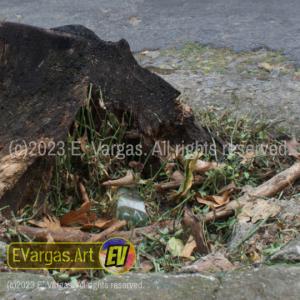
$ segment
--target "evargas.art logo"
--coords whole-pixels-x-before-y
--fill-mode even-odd
[[[107,272],[115,274],[120,274],[128,272],[135,264],[136,256],[134,245],[129,241],[125,239],[121,238],[111,238],[103,243],[100,252],[100,260],[103,267]]]
[[[85,270],[99,270],[103,269],[114,274],[120,274],[128,272],[134,266],[136,259],[136,255],[134,246],[131,242],[121,238],[112,238],[103,242],[13,242],[8,246],[7,257],[7,264],[11,269],[24,270],[38,270],[47,269],[51,270],[62,269]]]

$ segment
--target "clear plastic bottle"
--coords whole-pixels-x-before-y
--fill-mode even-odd
[[[121,220],[126,220],[129,226],[133,226],[137,227],[146,225],[148,219],[148,215],[146,211],[144,200],[140,196],[137,190],[133,188],[120,188],[117,192],[117,218]]]

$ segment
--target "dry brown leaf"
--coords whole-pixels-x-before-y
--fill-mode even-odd
[[[136,183],[135,178],[132,172],[133,171],[128,170],[125,176],[121,178],[113,180],[109,180],[102,183],[103,186],[121,187],[122,186],[131,186],[135,184]]]
[[[92,223],[84,224],[82,227],[83,230],[87,230],[95,228],[102,229],[108,228],[109,226],[113,224],[116,220],[112,219],[101,218]]]
[[[61,225],[63,226],[67,226],[75,224],[78,224],[83,225],[87,223],[90,223],[96,220],[96,214],[90,211],[91,206],[90,203],[85,202],[82,205],[78,210],[72,211],[71,211],[60,218]]]
[[[190,235],[187,242],[186,243],[181,253],[181,257],[188,258],[190,258],[193,252],[196,248],[197,247],[196,242],[193,237],[194,236]]]
[[[46,228],[55,231],[55,230],[59,230],[61,227],[60,221],[55,217],[53,217],[48,215],[44,217],[43,218],[43,219],[38,221],[36,220],[29,220],[28,223],[32,225],[34,225],[40,228]]]
[[[300,154],[299,150],[300,148],[300,144],[294,137],[292,140],[286,141],[286,145],[288,150],[288,154],[291,156],[297,158],[295,159],[300,159]]]
[[[202,223],[198,219],[189,208],[185,207],[184,212],[183,223],[187,229],[188,228],[189,228],[194,239],[195,240],[198,252],[202,254],[206,254],[209,253],[209,248],[206,242]]]
[[[59,220],[57,218],[49,216],[45,216],[42,220],[39,221],[31,220],[27,222],[40,228],[21,225],[17,226],[17,231],[28,236],[33,240],[53,242],[64,242],[81,241],[85,241],[90,238],[90,234],[82,232],[79,228],[71,227],[62,227]]]
[[[208,205],[209,207],[216,208],[220,207],[226,204],[230,201],[230,195],[229,191],[225,191],[221,196],[215,195],[211,196],[207,196],[203,198],[198,196],[196,196],[196,199],[198,203]]]
[[[60,218],[60,222],[62,226],[65,226],[74,224],[78,224],[85,225],[83,224],[94,222],[96,219],[96,214],[90,211],[91,207],[91,203],[86,190],[83,184],[79,182],[79,188],[82,196],[83,202],[83,203],[79,209],[74,211],[71,211],[67,213],[62,217]]]
[[[229,196],[229,192],[227,191],[228,192],[224,192],[222,196],[216,196],[218,195],[211,196],[207,196],[207,199],[216,203],[218,208],[220,206],[221,206],[228,203],[230,199]]]
[[[238,216],[239,221],[242,222],[247,222],[252,221],[250,222],[255,223],[260,220],[263,220],[269,217],[275,217],[280,211],[280,206],[263,199],[257,199],[250,202],[250,201],[245,204],[242,208],[241,212]]]
[[[204,272],[219,272],[231,270],[235,268],[235,266],[226,258],[225,258],[223,254],[219,253],[212,253],[198,260],[192,264],[188,266],[183,267],[180,271],[189,273]]]

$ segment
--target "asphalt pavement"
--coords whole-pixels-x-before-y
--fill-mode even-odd
[[[276,50],[281,50],[298,64],[300,63],[300,0],[176,0],[0,0],[0,20],[15,21],[45,27],[51,27],[69,24],[82,24],[95,31],[102,39],[115,41],[124,38],[128,40],[133,51],[137,51],[145,49],[155,49],[181,45],[188,41],[194,41],[219,47],[229,47],[239,51],[265,47]]]

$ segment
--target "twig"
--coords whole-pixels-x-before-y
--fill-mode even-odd
[[[252,199],[259,197],[269,197],[274,195],[293,183],[295,181],[300,178],[300,162],[297,162],[292,166],[276,175],[266,182],[253,189],[253,190],[243,195],[236,200],[232,201],[227,204],[221,209],[217,210],[214,212],[210,212],[204,216],[205,222],[210,222],[215,220],[220,219],[233,215],[235,210],[240,208],[247,202]]]
[[[297,162],[289,168],[276,175],[269,180],[267,181],[250,192],[250,195],[256,197],[269,197],[273,196],[287,187],[293,184],[296,180],[300,178],[300,162]]]

